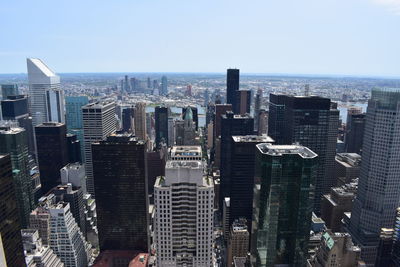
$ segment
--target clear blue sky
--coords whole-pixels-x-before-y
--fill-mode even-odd
[[[4,0],[0,6],[0,73],[13,73],[26,72],[26,57],[37,57],[43,59],[55,72],[224,72],[227,67],[236,67],[247,73],[345,74],[350,75],[400,76],[400,0],[189,0],[11,0]]]

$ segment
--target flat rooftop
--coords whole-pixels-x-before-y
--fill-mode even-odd
[[[173,146],[170,150],[170,151],[172,157],[185,156],[201,156],[202,152],[202,151],[200,146]]]
[[[313,158],[317,157],[317,154],[308,148],[300,145],[275,145],[268,143],[262,143],[257,145],[257,148],[264,154],[274,156],[281,156],[285,154],[297,154],[303,158]]]
[[[203,167],[203,163],[200,161],[187,161],[181,160],[183,161],[167,161],[165,169],[166,168],[192,168],[201,168]]]
[[[246,142],[263,143],[271,143],[275,141],[270,137],[266,135],[261,136],[253,135],[247,135],[243,136],[232,136],[234,142]]]
[[[82,109],[100,109],[114,104],[114,101],[109,100],[106,100],[102,101],[98,101],[91,103],[88,104],[82,107]]]

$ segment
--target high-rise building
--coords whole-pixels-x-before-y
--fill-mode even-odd
[[[88,104],[82,107],[83,119],[84,141],[85,167],[87,179],[87,192],[94,196],[93,170],[92,161],[92,154],[91,143],[99,141],[104,140],[107,136],[116,131],[115,103],[111,101],[105,101],[101,102],[97,102]]]
[[[168,117],[168,142],[169,146],[171,146],[175,145],[175,135],[174,118],[172,117]]]
[[[47,102],[46,91],[56,90],[60,90],[60,77],[58,76],[43,63],[40,59],[32,58],[28,58],[27,61],[28,77],[29,83],[31,112],[33,120],[33,126],[36,126],[40,124],[48,121],[48,105],[51,104]]]
[[[323,233],[319,247],[316,256],[310,265],[314,267],[337,266],[363,266],[358,264],[360,255],[360,248],[354,245],[349,234],[345,233],[333,232],[329,230]]]
[[[250,236],[247,225],[248,225],[246,219],[238,219],[233,222],[231,228],[229,238],[228,246],[227,267],[232,267],[234,263],[233,257],[246,257],[249,251]]]
[[[78,226],[72,214],[69,203],[65,202],[56,202],[54,194],[50,194],[49,196],[41,198],[39,205],[30,215],[30,228],[38,230],[40,237],[45,245],[49,245],[54,252],[59,257],[66,267],[87,267],[91,253],[91,245],[85,241],[85,239]]]
[[[122,131],[125,132],[133,133],[134,131],[134,107],[124,107],[122,111]]]
[[[22,242],[20,233],[21,227],[19,214],[16,193],[15,195],[12,168],[12,164],[10,156],[7,154],[0,154],[0,232],[7,266],[24,266],[24,260]]]
[[[400,208],[397,208],[396,213],[396,217],[394,225],[394,229],[393,240],[392,259],[394,264],[396,264],[396,266],[400,266]]]
[[[149,221],[148,214],[148,199],[147,176],[145,164],[145,158],[146,144],[143,140],[139,140],[130,134],[113,134],[104,141],[100,141],[92,144],[94,179],[96,198],[100,250],[131,250],[148,251],[150,248],[148,230]]]
[[[255,99],[254,109],[254,113],[255,129],[256,132],[259,132],[259,115],[261,108],[263,93],[261,88],[260,87],[257,91]]]
[[[214,139],[217,138],[219,138],[221,134],[221,126],[222,116],[226,114],[227,111],[232,111],[232,105],[230,104],[216,104],[215,107],[215,118],[213,119],[215,127],[214,128]]]
[[[3,100],[8,98],[10,96],[14,96],[19,95],[18,86],[17,84],[2,84],[1,87],[2,94],[2,98]]]
[[[23,229],[21,232],[23,244],[25,255],[25,261],[28,267],[30,262],[33,262],[35,265],[32,266],[55,267],[64,267],[65,265],[60,259],[48,245],[43,245],[41,239],[40,239],[38,230],[32,229]]]
[[[80,143],[81,151],[81,159],[84,160],[84,143],[83,122],[83,118],[82,107],[89,103],[87,96],[65,96],[66,110],[66,124],[68,133],[76,135]]]
[[[28,147],[26,137],[26,132],[22,127],[2,126],[0,123],[0,154],[9,154],[11,158],[14,186],[14,190],[17,200],[21,226],[28,227],[29,215],[34,206],[34,199],[31,184],[31,180],[29,162]]]
[[[382,228],[380,233],[379,240],[378,248],[376,260],[374,266],[377,266],[394,267],[398,265],[394,265],[392,258],[392,254],[394,241],[394,238],[393,238],[395,230],[392,228]]]
[[[168,95],[168,81],[166,76],[162,76],[161,81],[161,95],[165,96]]]
[[[251,230],[251,223],[253,212],[253,199],[254,179],[255,161],[256,145],[260,143],[271,143],[274,141],[267,136],[245,135],[247,136],[232,136],[230,163],[231,166],[230,171],[230,183],[225,185],[228,187],[228,194],[230,197],[230,217],[229,224],[244,217],[249,223],[249,230]]]
[[[199,144],[199,140],[197,138],[196,127],[193,118],[192,108],[187,108],[185,113],[184,116],[183,136],[183,145],[197,145]]]
[[[314,189],[312,182],[314,178],[317,154],[304,146],[296,145],[274,145],[268,144],[257,144],[256,161],[255,185],[254,215],[252,231],[252,253],[258,266],[265,267],[281,264],[296,266],[305,266],[308,254],[308,244],[309,240],[312,209],[312,198]]]
[[[198,122],[199,124],[198,117],[198,111],[197,107],[193,106],[188,106],[190,107],[183,107],[182,110],[182,119],[184,119],[186,112],[187,109],[190,108],[192,109],[193,121],[196,127],[196,132],[198,129]]]
[[[154,184],[157,177],[165,175],[165,169],[166,157],[167,155],[163,153],[163,149],[158,151],[150,151],[146,152],[146,164],[148,179],[148,193],[149,195],[153,195],[154,189]]]
[[[155,131],[156,139],[155,137],[156,145],[159,149],[161,145],[161,143],[167,144],[168,146],[169,142],[168,133],[168,122],[169,108],[167,107],[162,107],[159,106],[155,107]]]
[[[156,213],[155,218],[155,245],[157,253],[157,266],[189,266],[208,267],[213,265],[213,223],[214,191],[212,178],[204,174],[205,163],[198,160],[171,160],[166,163],[166,172],[165,177],[158,177],[155,184],[154,189]]]
[[[315,188],[314,211],[318,213],[320,210],[320,204],[323,194],[329,193],[330,188],[336,185],[336,179],[334,171],[336,148],[339,118],[339,111],[335,103],[331,103],[330,99],[314,96],[307,97],[270,94],[268,129],[268,135],[275,140],[276,144],[290,144],[297,143],[307,147],[319,155],[317,171],[317,175],[315,178]]]
[[[82,163],[81,154],[81,149],[80,140],[77,139],[77,135],[68,133],[66,136],[67,141],[68,161],[69,163],[73,163],[77,162]]]
[[[359,154],[353,153],[338,153],[335,158],[335,174],[338,187],[339,186],[349,183],[354,179],[359,178],[360,175],[361,157]]]
[[[65,123],[65,117],[64,94],[62,90],[52,88],[46,91],[47,115],[47,121],[52,122],[56,122]]]
[[[141,140],[147,140],[146,121],[146,104],[144,103],[137,103],[135,108],[134,117],[135,132],[135,136]]]
[[[258,135],[268,134],[268,125],[269,111],[268,111],[261,109],[258,116]]]
[[[400,197],[400,192],[397,186],[400,181],[400,171],[398,167],[400,160],[400,137],[399,133],[400,129],[399,117],[400,89],[373,89],[368,104],[362,154],[361,170],[357,195],[354,201],[349,228],[349,230],[355,243],[361,247],[361,258],[368,264],[372,266],[375,262],[380,232],[381,228],[392,228],[395,217],[395,211],[398,206]]]
[[[232,106],[233,111],[237,114],[238,108],[237,97],[237,93],[239,90],[239,69],[228,69],[227,72],[227,83],[226,102],[227,104],[231,104]]]
[[[66,184],[72,184],[72,186],[82,188],[83,193],[85,194],[87,193],[86,184],[86,178],[84,165],[80,163],[69,163],[64,167],[60,170],[61,180],[61,184],[65,185]]]
[[[346,152],[351,153],[356,153],[361,154],[364,132],[366,115],[364,114],[354,114],[349,116],[348,115],[348,120],[346,124],[346,128],[345,141]]]
[[[236,93],[236,112],[234,109],[234,113],[243,115],[246,114],[250,114],[251,98],[251,90],[238,90]]]
[[[223,199],[226,197],[230,197],[230,190],[232,169],[232,164],[231,160],[232,154],[232,136],[241,135],[252,135],[254,131],[254,119],[247,115],[234,115],[233,112],[228,111],[225,115],[222,116],[221,131],[221,137],[220,160],[221,164],[220,168],[221,174],[221,183],[220,206],[222,206]]]
[[[66,133],[66,128],[65,124],[54,122],[46,122],[35,127],[36,138],[37,154],[42,190],[43,194],[45,194],[54,187],[60,184],[61,181],[60,176],[60,169],[68,164],[68,153]]]

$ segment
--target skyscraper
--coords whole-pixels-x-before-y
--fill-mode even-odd
[[[14,190],[17,200],[21,226],[26,228],[28,225],[30,212],[34,207],[34,200],[31,185],[31,180],[29,164],[28,145],[27,146],[26,132],[24,129],[19,127],[5,126],[0,125],[0,153],[5,154],[9,154],[11,159],[14,185]]]
[[[234,113],[243,115],[246,114],[250,114],[251,98],[251,90],[238,90],[236,93],[236,107],[235,105],[236,110],[234,110]]]
[[[193,117],[193,123],[194,121],[196,128],[196,132],[198,129],[198,122],[199,124],[198,117],[198,111],[197,107],[193,106],[189,106],[187,107],[183,107],[182,110],[182,118],[183,120],[186,113],[186,110],[189,108],[191,108]]]
[[[284,145],[258,144],[256,155],[256,187],[254,217],[252,231],[252,254],[256,259],[256,266],[265,267],[281,264],[296,266],[305,266],[308,253],[308,243],[309,239],[312,208],[312,201],[313,189],[312,182],[314,177],[317,154],[305,147],[297,145]]]
[[[336,185],[336,179],[334,169],[338,128],[339,118],[339,111],[334,103],[329,100],[331,99],[313,96],[308,97],[294,96],[270,94],[270,107],[268,125],[268,135],[275,140],[276,144],[290,144],[297,143],[307,147],[319,155],[317,173],[315,181],[315,188],[314,211],[319,212],[322,195],[328,193],[331,187]]]
[[[361,154],[361,152],[363,141],[364,132],[366,115],[364,114],[353,114],[355,115],[350,115],[348,116],[348,120],[346,124],[346,129],[345,140],[346,152],[350,153],[354,153]]]
[[[92,144],[93,160],[93,170],[96,198],[99,238],[100,250],[136,250],[146,252],[150,249],[148,230],[148,199],[147,176],[145,162],[146,143],[130,134],[113,134],[104,141],[100,141]]]
[[[88,104],[88,96],[65,96],[66,110],[66,124],[68,133],[75,134],[80,142],[81,152],[81,158],[84,159],[84,145],[83,122],[83,118],[82,107]]]
[[[8,154],[0,154],[0,230],[4,251],[6,261],[8,266],[24,266],[24,260],[22,242],[20,232],[21,228],[18,209],[17,198],[14,189],[11,158]]]
[[[187,160],[171,160],[166,163],[166,176],[158,177],[154,186],[155,205],[156,209],[155,222],[155,243],[157,254],[157,266],[187,266],[208,267],[213,265],[212,251],[213,237],[213,219],[214,191],[212,178],[204,174],[204,163],[194,157],[190,160],[187,156]],[[199,151],[195,148],[193,152]]]
[[[233,111],[237,114],[238,108],[237,97],[237,93],[239,90],[239,69],[228,69],[227,72],[227,85],[226,102],[227,104],[231,104],[232,106]]]
[[[90,194],[94,197],[93,171],[92,160],[92,156],[91,143],[103,140],[116,130],[115,103],[111,101],[104,101],[102,102],[97,102],[88,104],[82,107],[83,119],[84,141],[85,167],[87,178],[87,189]]]
[[[183,135],[183,145],[196,145],[200,142],[196,139],[196,129],[195,124],[193,120],[193,115],[192,108],[187,107],[184,116]]]
[[[2,84],[1,87],[2,94],[2,98],[3,100],[8,98],[10,96],[14,96],[19,95],[18,86],[17,84]]]
[[[249,230],[251,230],[250,225],[252,218],[254,179],[256,145],[260,143],[273,143],[272,139],[266,136],[247,135],[245,136],[232,136],[231,142],[231,153],[230,157],[231,173],[229,174],[230,178],[230,183],[226,185],[228,187],[228,196],[230,196],[230,215],[229,222],[231,225],[232,222],[241,218],[245,218],[249,224]]]
[[[49,90],[60,90],[60,78],[51,70],[39,59],[33,58],[27,58],[27,64],[29,85],[31,106],[31,112],[33,120],[33,126],[36,126],[44,122],[48,121],[48,104],[46,96],[46,92]]]
[[[136,105],[134,115],[135,135],[135,136],[141,140],[147,140],[146,121],[146,104],[144,103],[136,103]]]
[[[132,107],[124,107],[122,111],[122,131],[124,132],[128,132],[133,133],[134,131],[134,108]]]
[[[161,81],[161,95],[165,95],[164,96],[168,95],[168,81],[166,76],[162,76]]]
[[[244,219],[240,219],[233,221],[230,231],[228,246],[228,254],[227,267],[233,267],[233,257],[246,257],[249,251],[249,245],[250,237],[248,229],[248,222]]]
[[[162,142],[168,145],[169,144],[168,131],[168,122],[169,108],[167,107],[162,107],[159,106],[155,107],[155,131],[156,139],[155,137],[156,145],[159,148]]]
[[[68,164],[68,156],[66,132],[66,128],[65,124],[54,122],[46,122],[35,127],[39,169],[43,195],[45,194],[51,189],[59,184],[61,180],[60,175],[60,169]]]
[[[65,116],[64,109],[65,111],[64,100],[64,94],[62,90],[52,88],[46,91],[47,115],[47,121],[52,122],[58,122],[65,123]]]
[[[256,98],[255,96],[254,113],[255,127],[255,131],[259,132],[259,119],[262,101],[262,95],[263,93],[261,88],[260,87],[257,91]]]
[[[398,166],[400,161],[400,155],[398,152],[400,149],[400,113],[399,109],[400,97],[400,89],[373,89],[368,104],[362,154],[361,171],[359,181],[358,193],[354,201],[349,228],[351,234],[353,239],[361,248],[361,258],[368,264],[374,264],[379,240],[379,236],[381,228],[392,228],[395,218],[395,211],[398,206],[400,197],[400,192],[397,185],[400,183],[400,171]]]
[[[247,115],[234,115],[232,111],[228,111],[225,115],[222,116],[221,131],[221,141],[220,158],[221,166],[220,165],[221,178],[220,207],[225,197],[230,197],[231,174],[232,162],[231,163],[232,151],[232,136],[239,135],[252,135],[254,131],[254,119]]]

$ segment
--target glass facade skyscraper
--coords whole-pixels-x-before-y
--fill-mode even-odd
[[[252,231],[252,254],[255,258],[256,266],[263,267],[275,266],[275,264],[282,264],[289,266],[306,266],[311,219],[313,194],[314,187],[312,186],[314,178],[317,154],[305,147],[297,145],[274,145],[265,143],[257,145],[256,153],[255,194],[255,206]]]

